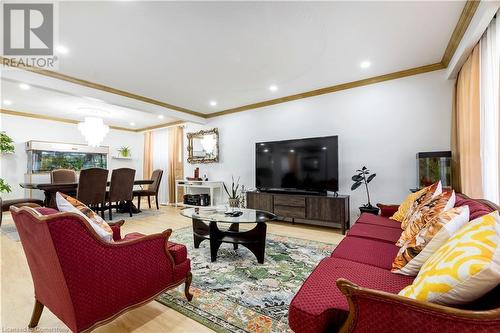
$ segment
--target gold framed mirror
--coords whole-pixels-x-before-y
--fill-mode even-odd
[[[217,128],[207,130],[203,130],[196,132],[191,133],[187,133],[188,143],[187,149],[188,151],[188,163],[194,164],[201,163],[215,163],[219,161],[219,134]]]

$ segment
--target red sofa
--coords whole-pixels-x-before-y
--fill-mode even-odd
[[[171,231],[170,229],[160,233],[146,236],[138,233],[129,234],[122,238],[119,230],[123,221],[112,226],[114,243],[109,243],[102,240],[86,220],[74,213],[62,213],[50,208],[34,208],[44,216],[37,215],[28,208],[10,208],[26,256],[33,280],[35,292],[35,305],[29,328],[36,327],[44,307],[48,308],[73,332],[89,331],[108,322],[126,311],[146,303],[164,291],[185,283],[185,294],[188,301],[192,299],[189,289],[192,277],[190,263],[185,246],[168,241]]]
[[[330,257],[322,260],[306,280],[290,304],[288,318],[290,328],[296,333],[335,332],[341,330],[345,332],[411,332],[415,331],[430,332],[500,332],[500,286],[476,302],[460,309],[410,299],[396,295],[401,290],[412,282],[414,278],[389,272],[399,248],[395,244],[402,231],[399,223],[388,218],[397,209],[396,205],[393,210],[385,207],[382,211],[385,216],[379,216],[363,213],[333,252]],[[483,200],[474,200],[457,194],[456,206],[469,205],[472,219],[499,209],[493,204]]]

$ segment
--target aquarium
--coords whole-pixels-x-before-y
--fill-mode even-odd
[[[77,171],[88,168],[96,167],[101,168],[107,168],[109,147],[89,147],[85,145],[35,141],[29,141],[26,145],[26,149],[28,160],[28,174],[32,174],[49,172],[55,169],[71,169]]]
[[[430,185],[440,180],[443,187],[452,187],[451,168],[451,151],[440,151],[438,152],[421,152],[417,153],[417,188],[422,188]]]

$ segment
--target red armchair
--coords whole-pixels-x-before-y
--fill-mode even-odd
[[[110,321],[124,312],[148,302],[166,290],[185,283],[185,294],[188,301],[192,299],[189,289],[192,278],[190,264],[185,246],[169,242],[170,229],[158,234],[145,236],[137,233],[128,235],[121,239],[119,228],[120,224],[113,226],[115,243],[104,242],[83,218],[73,213],[62,213],[46,208],[36,209],[47,216],[39,216],[29,209],[12,207],[11,212],[23,246],[34,283],[35,295],[35,305],[29,327],[34,329],[37,325],[45,305],[74,332],[89,331]]]

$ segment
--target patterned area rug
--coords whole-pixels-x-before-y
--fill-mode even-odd
[[[191,290],[194,295],[192,302],[186,302],[183,291],[183,286],[165,293],[158,297],[157,301],[172,308],[218,332],[290,332],[287,316],[289,304],[296,292],[320,260],[330,255],[336,245],[267,234],[266,256],[264,264],[258,264],[253,254],[242,246],[236,251],[232,249],[232,244],[223,244],[220,249],[216,263],[210,263],[209,241],[203,241],[198,249],[194,249],[193,244],[192,227],[187,227],[173,232],[170,240],[187,245],[188,254],[192,261],[193,280]]]

